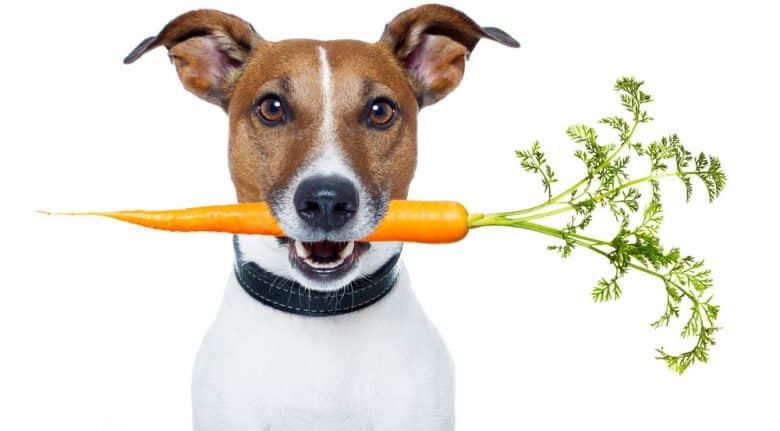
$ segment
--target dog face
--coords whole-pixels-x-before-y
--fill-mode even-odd
[[[416,117],[419,109],[441,99],[458,85],[463,75],[466,58],[480,38],[488,38],[513,47],[518,43],[499,29],[481,27],[459,11],[440,5],[426,5],[402,13],[387,25],[379,42],[292,40],[273,42],[262,39],[248,23],[234,16],[211,10],[193,11],[175,18],[156,36],[145,40],[124,60],[128,64],[155,47],[165,45],[185,88],[199,97],[222,107],[228,113],[230,125],[229,155],[232,178],[239,202],[267,201],[287,237],[280,239],[250,236],[239,237],[244,257],[257,261],[263,268],[316,290],[340,289],[360,276],[370,274],[401,249],[399,244],[357,242],[372,231],[382,218],[391,199],[406,199],[416,160]]]
[[[321,42],[298,40],[268,44],[259,48],[247,65],[229,105],[231,128],[231,170],[240,201],[268,200],[285,233],[291,237],[308,242],[356,240],[370,233],[381,218],[389,199],[404,199],[414,171],[417,102],[400,66],[396,65],[388,52],[379,46],[356,41]]]

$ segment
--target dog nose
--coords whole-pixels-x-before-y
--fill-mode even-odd
[[[345,225],[357,212],[359,201],[358,193],[352,182],[344,177],[336,176],[315,176],[303,180],[298,186],[293,199],[296,210],[300,218],[312,227],[328,231],[337,229]]]

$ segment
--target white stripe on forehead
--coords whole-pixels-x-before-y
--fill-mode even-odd
[[[332,71],[328,59],[326,48],[319,45],[318,49],[320,68],[320,81],[322,105],[321,109],[322,115],[322,122],[320,127],[318,144],[320,148],[311,168],[314,173],[320,175],[338,175],[346,177],[357,184],[357,178],[349,167],[339,147],[334,116]]]
[[[320,132],[320,138],[326,146],[335,145],[336,138],[335,134],[333,116],[332,93],[332,78],[330,66],[328,61],[326,49],[318,46],[320,69],[321,92],[323,107],[322,105],[323,120]]]

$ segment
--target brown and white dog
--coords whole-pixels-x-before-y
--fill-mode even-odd
[[[458,10],[438,5],[426,5],[400,13],[386,27],[379,42],[298,40],[268,41],[259,36],[250,24],[235,16],[212,10],[197,10],[183,14],[167,24],[158,35],[144,40],[124,61],[129,64],[154,47],[165,46],[185,89],[224,109],[230,122],[229,163],[239,202],[268,201],[287,238],[240,236],[235,239],[237,260],[219,312],[200,349],[193,373],[193,418],[195,430],[375,430],[453,430],[453,368],[448,350],[411,291],[408,276],[398,263],[399,243],[362,243],[354,241],[370,233],[384,215],[389,199],[405,199],[416,164],[416,116],[420,108],[438,102],[460,83],[468,55],[482,37],[516,48],[517,42],[498,28],[481,27]]]

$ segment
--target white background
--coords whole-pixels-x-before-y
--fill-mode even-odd
[[[512,151],[540,138],[564,185],[582,176],[563,131],[569,123],[592,122],[621,109],[610,86],[623,73],[643,78],[656,100],[649,108],[658,120],[637,135],[644,141],[677,131],[689,149],[720,155],[730,180],[721,200],[710,206],[701,193],[685,206],[680,185],[673,181],[664,186],[666,207],[665,242],[707,259],[716,276],[716,301],[722,305],[721,332],[710,363],[696,366],[681,378],[653,358],[655,346],[678,347],[675,331],[653,331],[647,326],[663,308],[663,286],[638,274],[627,277],[624,298],[613,304],[594,304],[589,297],[593,282],[610,271],[604,259],[580,250],[566,262],[544,248],[551,241],[534,233],[499,229],[475,231],[463,242],[447,246],[408,245],[403,253],[419,298],[449,344],[457,366],[457,417],[459,430],[516,429],[778,429],[778,308],[776,200],[778,147],[778,14],[763,2],[521,2],[451,2],[483,25],[500,26],[524,45],[516,51],[485,41],[475,49],[461,87],[445,100],[420,114],[418,170],[410,198],[460,200],[474,211],[508,210],[532,205],[544,198],[537,179],[521,172]],[[46,218],[33,209],[167,208],[233,201],[226,160],[227,123],[220,110],[185,93],[161,49],[128,67],[120,61],[135,45],[182,11],[204,6],[217,7],[247,19],[269,40],[297,37],[377,40],[385,23],[414,2],[138,2],[18,3],[2,12],[2,124],[0,128],[0,344],[0,430],[170,430],[190,427],[190,370],[198,345],[218,306],[232,260],[230,237],[216,234],[170,234],[97,219]]]

